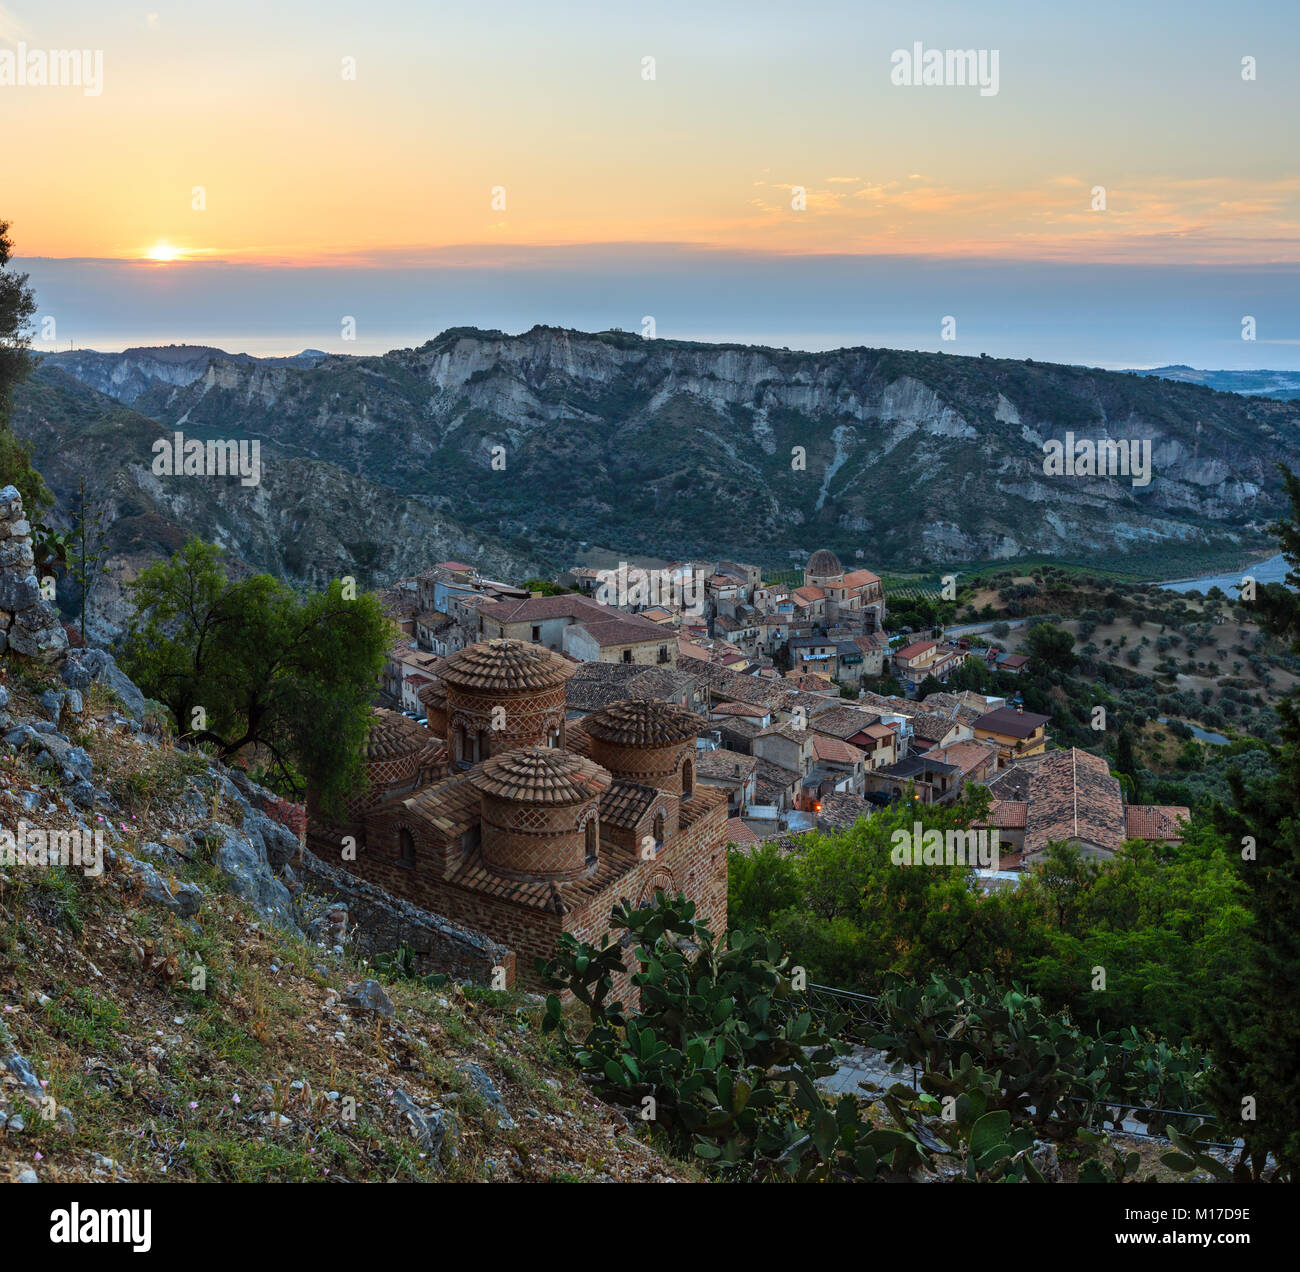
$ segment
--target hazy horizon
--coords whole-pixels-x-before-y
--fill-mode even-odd
[[[638,333],[649,315],[660,338],[787,347],[811,352],[866,346],[1016,358],[1113,368],[1142,368],[1178,364],[1213,370],[1300,370],[1300,265],[1270,267],[1085,264],[1059,262],[851,256],[781,257],[660,245],[590,245],[582,247],[519,249],[487,259],[482,251],[463,248],[458,263],[397,267],[283,266],[201,262],[146,263],[105,260],[16,258],[14,266],[29,273],[38,300],[36,351],[93,348],[109,352],[140,345],[207,344],[262,356],[294,354],[305,348],[370,355],[422,344],[448,328],[465,326],[519,333],[539,324],[588,331],[618,327]],[[1249,314],[1256,322],[1256,340],[1241,340],[1241,319]],[[955,340],[940,338],[943,318],[955,318]],[[45,319],[53,319],[55,340],[39,339]],[[342,322],[354,318],[356,339],[343,339]]]

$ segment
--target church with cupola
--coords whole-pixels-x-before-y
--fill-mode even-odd
[[[514,951],[519,982],[535,988],[534,958],[552,958],[561,932],[594,942],[610,929],[610,913],[617,903],[646,904],[657,890],[688,895],[716,935],[725,933],[727,916],[726,793],[695,782],[696,743],[702,720],[682,707],[654,699],[619,700],[577,721],[565,719],[565,684],[579,665],[539,645],[502,638],[467,647],[442,660],[419,696],[426,709],[427,728],[394,711],[376,710],[366,756],[367,783],[338,819],[326,818],[309,794],[308,843],[313,853],[428,911],[472,928]]]
[[[861,624],[867,632],[885,630],[886,606],[882,581],[878,575],[867,569],[846,571],[834,552],[823,548],[813,553],[804,569],[804,585],[796,593],[801,597],[823,602],[822,612],[828,625],[838,622]]]

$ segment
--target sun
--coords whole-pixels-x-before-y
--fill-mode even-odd
[[[145,254],[147,259],[156,262],[172,262],[183,258],[184,250],[165,242],[160,242],[147,249]]]

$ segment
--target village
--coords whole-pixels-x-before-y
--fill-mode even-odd
[[[1072,843],[1086,857],[1110,858],[1129,839],[1176,843],[1185,808],[1130,804],[1104,759],[1078,748],[1054,746],[1048,717],[1025,710],[1017,694],[994,696],[944,687],[969,658],[1001,673],[1000,684],[1027,672],[1029,657],[968,638],[945,639],[942,630],[891,632],[883,580],[868,568],[846,569],[833,551],[815,551],[802,570],[802,583],[765,583],[760,567],[735,561],[683,561],[662,569],[574,567],[545,592],[482,577],[471,564],[449,560],[396,583],[384,593],[385,606],[403,634],[388,655],[380,702],[429,730],[447,717],[440,668],[461,651],[490,642],[516,642],[546,650],[563,670],[564,722],[571,735],[616,704],[649,699],[695,717],[693,780],[726,796],[726,844],[744,851],[770,839],[792,851],[792,837],[809,832],[835,833],[903,798],[924,806],[952,804],[974,783],[988,787],[991,801],[986,830],[997,830],[999,862],[980,882],[987,888],[1010,885],[1052,842]],[[470,737],[462,754],[447,737],[449,771],[487,758],[488,742]],[[882,680],[903,692],[878,693]]]

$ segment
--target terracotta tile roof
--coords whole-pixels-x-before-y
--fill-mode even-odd
[[[878,631],[853,638],[853,643],[864,652],[870,652],[877,649],[888,650],[889,636],[886,632]]]
[[[814,603],[825,598],[826,594],[823,588],[810,585],[794,589],[792,596],[795,601],[806,606]]]
[[[994,799],[1024,800],[1028,798],[1033,775],[1044,757],[1036,756],[1015,762],[989,780],[986,784]]]
[[[491,757],[471,772],[470,781],[476,790],[495,797],[528,804],[563,805],[594,799],[613,782],[610,774],[588,759],[564,749],[529,747]]]
[[[650,698],[667,698],[689,693],[693,696],[699,684],[699,679],[692,670],[678,669],[666,666],[657,665],[650,667],[637,669],[637,673],[631,679],[628,686],[634,696]]]
[[[879,722],[879,716],[876,712],[865,711],[852,707],[844,706],[822,711],[810,720],[808,726],[812,731],[845,740]]]
[[[578,665],[541,646],[512,639],[495,639],[465,647],[441,661],[436,671],[445,684],[470,690],[509,691],[546,689],[563,684],[577,669]]]
[[[762,718],[768,714],[770,709],[765,707],[741,702],[726,702],[717,704],[710,708],[712,714],[743,717],[757,719]]]
[[[726,779],[738,782],[745,780],[756,770],[759,762],[756,757],[720,748],[698,751],[696,758],[696,773],[701,779],[706,778]]]
[[[937,648],[937,642],[933,640],[923,640],[906,645],[895,652],[896,658],[911,659],[931,649]]]
[[[600,799],[600,819],[626,829],[631,829],[638,825],[656,799],[662,794],[652,787],[635,783],[619,781],[613,783]]]
[[[863,758],[863,751],[835,737],[813,734],[813,755],[819,761],[835,763],[855,764]]]
[[[719,733],[723,745],[732,750],[749,751],[752,747],[752,740],[759,734],[760,726],[756,721],[740,717],[731,717],[712,722],[710,729]]]
[[[935,759],[956,765],[965,776],[984,765],[995,764],[998,751],[995,743],[973,739],[969,739],[950,744],[945,747],[937,748],[931,753]]]
[[[728,843],[740,846],[746,846],[758,844],[760,840],[758,835],[740,818],[728,818],[726,825],[726,838]]]
[[[424,727],[399,712],[379,708],[372,712],[370,733],[368,737],[366,755],[368,760],[382,760],[402,757],[427,748],[435,748],[440,740]]]
[[[535,910],[564,914],[580,907],[605,890],[635,867],[636,859],[632,854],[602,845],[595,872],[576,880],[559,883],[549,882],[532,882],[503,878],[484,865],[479,850],[448,875],[448,882],[453,885]]]
[[[1190,810],[1183,806],[1125,806],[1125,838],[1153,841],[1181,841],[1183,834],[1178,822],[1190,818]]]
[[[801,776],[798,772],[788,769],[769,760],[759,757],[756,762],[756,802],[762,804],[775,803],[780,792],[784,791],[788,793],[797,787]]]
[[[632,692],[632,682],[643,669],[623,663],[585,662],[579,664],[565,686],[566,704],[570,709],[593,711],[607,704],[627,698]]]
[[[843,567],[837,555],[829,549],[817,549],[811,556],[805,568],[805,572],[818,577],[827,577],[838,576],[843,573]]]
[[[858,822],[861,817],[870,815],[872,807],[864,798],[850,792],[832,792],[823,798],[816,816],[817,828],[821,830],[841,831],[849,829]]]
[[[910,718],[913,736],[935,743],[941,742],[959,723],[935,712],[921,711]]]
[[[695,738],[702,728],[702,720],[692,712],[675,704],[652,698],[635,698],[609,704],[584,719],[585,730],[590,737],[621,746],[648,747],[671,745]]]
[[[1026,818],[1025,851],[1029,853],[1041,851],[1051,842],[1079,840],[1110,851],[1118,849],[1124,838],[1125,817],[1119,780],[1111,776],[1106,759],[1072,748],[1045,754],[1032,778]]]
[[[543,621],[558,618],[572,618],[576,620],[600,616],[608,612],[608,608],[578,593],[566,593],[561,595],[492,601],[480,608],[482,615],[501,624]]]
[[[601,647],[653,642],[667,643],[673,638],[673,633],[661,625],[636,615],[625,614],[600,606],[601,613],[590,617],[584,617],[573,626],[581,628]]]
[[[480,794],[471,783],[471,773],[457,773],[443,781],[425,788],[403,802],[403,806],[433,827],[445,842],[454,842],[466,831],[479,823],[481,808]]]
[[[880,577],[869,570],[861,569],[844,574],[842,581],[842,585],[849,588],[855,588],[881,582]]]
[[[585,722],[585,718],[581,721],[570,720],[566,722],[564,732],[564,750],[589,758],[591,741],[583,726]]]
[[[1012,800],[995,800],[990,805],[987,824],[991,827],[1001,829],[1025,829],[1028,804],[1024,801]]]
[[[809,731],[805,728],[799,728],[792,722],[786,721],[771,724],[759,730],[757,737],[779,736],[801,745],[809,736]]]

